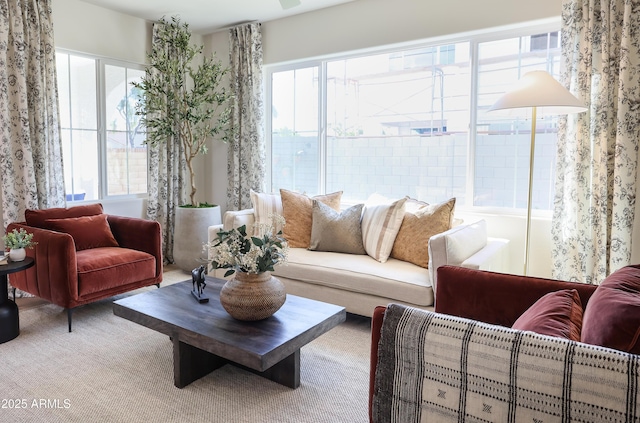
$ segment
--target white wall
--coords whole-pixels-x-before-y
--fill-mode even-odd
[[[54,32],[56,47],[89,54],[138,63],[146,63],[146,52],[150,49],[151,41],[151,24],[141,19],[106,9],[76,0],[53,0],[52,5]]]

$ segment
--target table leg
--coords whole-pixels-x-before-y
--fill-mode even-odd
[[[300,350],[296,350],[295,352],[270,368],[262,372],[254,372],[260,375],[275,382],[293,389],[300,387]]]
[[[8,296],[7,275],[0,275],[0,344],[11,340],[15,338],[19,335],[19,318],[18,307],[14,301],[9,300]]]
[[[192,382],[206,375],[227,363],[225,359],[198,348],[179,341],[177,336],[172,337],[173,345],[174,375],[174,385],[179,388],[183,388]]]
[[[295,389],[300,386],[300,350],[296,351],[270,368],[264,371],[255,370],[232,362],[216,355],[179,341],[177,337],[172,337],[173,347],[174,371],[174,385],[180,389],[226,364],[231,364],[290,388]]]

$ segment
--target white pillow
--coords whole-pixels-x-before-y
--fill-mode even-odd
[[[404,217],[406,197],[389,204],[371,205],[365,206],[363,213],[362,223],[363,241],[365,249],[368,255],[382,263],[386,262],[389,257],[391,251]]]
[[[255,220],[254,236],[262,236],[259,232],[259,225],[268,225],[275,224],[270,217],[275,214],[283,216],[283,208],[281,198],[279,194],[272,194],[260,193],[250,190],[250,196],[252,204],[254,210]],[[274,228],[275,233],[279,232],[282,228],[281,226],[276,224]]]

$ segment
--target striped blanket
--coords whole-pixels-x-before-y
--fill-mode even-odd
[[[386,310],[380,339],[373,402],[373,421],[377,423],[388,422],[522,422],[541,423],[564,422],[639,422],[638,389],[639,356],[584,344],[392,304]]]

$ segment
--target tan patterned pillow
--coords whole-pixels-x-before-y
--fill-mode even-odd
[[[433,205],[424,205],[413,211],[405,213],[403,221],[394,243],[391,253],[391,257],[412,263],[424,268],[428,268],[429,257],[428,254],[428,243],[431,236],[441,233],[451,228],[456,199],[453,198],[445,202]]]
[[[402,223],[406,198],[403,198],[390,204],[366,205],[364,209],[362,221],[363,242],[367,254],[378,261],[383,263],[388,260],[394,241]]]
[[[312,200],[315,199],[327,205],[337,211],[340,211],[340,203],[342,191],[324,195],[319,195],[312,198],[305,195],[286,190],[287,189],[280,189],[280,193],[283,209],[283,215],[285,219],[285,225],[283,231],[284,238],[286,239],[290,248],[308,248],[310,244],[312,221]]]
[[[254,211],[255,221],[254,236],[260,236],[258,225],[262,225],[273,224],[271,217],[273,214],[283,215],[283,205],[279,194],[272,194],[260,193],[250,190],[250,197]],[[283,229],[279,225],[275,225],[274,229],[275,233]]]

